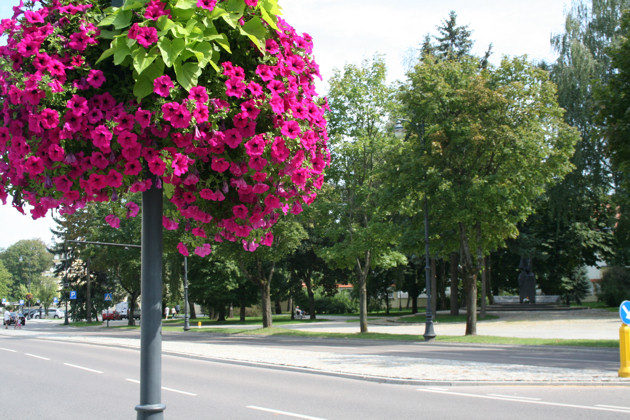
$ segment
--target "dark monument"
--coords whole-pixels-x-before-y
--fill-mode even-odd
[[[521,258],[519,266],[521,272],[518,277],[519,291],[519,299],[520,303],[528,303],[533,304],[536,300],[536,279],[532,269],[531,258]]]

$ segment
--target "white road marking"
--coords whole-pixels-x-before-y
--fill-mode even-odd
[[[89,368],[76,365],[68,363],[64,363],[64,365],[71,367],[72,367],[99,374],[101,374],[104,372],[97,370],[96,370]]]
[[[426,389],[434,390],[439,391],[447,391],[451,388],[445,387],[427,387]]]
[[[161,388],[164,390],[178,393],[191,396],[198,396],[198,394],[196,394],[171,388],[166,387],[162,386]],[[127,378],[126,377],[126,381],[138,384],[140,384],[140,381],[135,379]]]
[[[266,408],[257,406],[250,405],[245,407],[247,408],[262,411],[278,414],[284,415],[285,416],[304,419],[311,420],[324,420],[326,419],[316,417],[308,416],[300,414],[284,411]]]
[[[630,412],[630,407],[617,406],[609,405],[597,404],[596,407],[611,408],[616,409],[629,410]]]
[[[0,346],[0,350],[9,351],[7,352],[12,352],[16,353],[18,351],[14,350],[5,348],[1,348]]]
[[[48,358],[44,357],[28,353],[25,353],[26,356],[30,356],[31,357],[40,359],[45,360],[51,360]]]
[[[163,391],[164,390],[178,393],[191,396],[197,396],[197,394],[192,393],[175,389],[170,388],[162,386]]]
[[[630,409],[626,408],[614,408],[595,406],[589,406],[581,405],[550,402],[519,399],[511,397],[500,397],[456,392],[446,391],[440,391],[423,388],[418,388],[417,391],[436,393],[474,398],[497,400],[515,402],[526,404],[532,404],[561,407],[582,409],[586,410],[603,411],[626,413],[630,413]]]
[[[539,401],[542,399],[540,398],[536,398],[521,396],[508,395],[496,394],[486,394],[489,396],[501,397],[506,398],[520,399],[527,400],[535,401]]]

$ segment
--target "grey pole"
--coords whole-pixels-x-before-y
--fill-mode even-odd
[[[423,335],[426,341],[431,341],[435,339],[436,335],[434,331],[433,318],[433,309],[431,303],[432,290],[431,289],[431,277],[430,258],[429,235],[429,212],[428,199],[426,193],[425,194],[423,202],[425,246],[425,285],[427,298],[426,309],[426,317],[425,332]],[[427,140],[425,136],[424,123],[421,123],[420,128],[422,139],[426,148],[427,145]]]
[[[162,189],[158,189],[154,179],[153,186],[142,194],[142,204],[141,275],[141,300],[142,306],[141,329],[140,404],[135,407],[138,420],[155,420],[164,418],[163,412],[166,406],[161,403],[161,353],[162,333],[161,329],[162,305],[162,228],[163,202]]]
[[[426,320],[424,337],[426,341],[432,341],[436,336],[434,331],[432,310],[431,303],[431,278],[429,240],[429,229],[428,206],[428,200],[425,194],[424,203],[424,213],[425,235],[425,283],[427,299],[426,308]]]
[[[69,294],[69,291],[67,290],[68,286],[68,276],[69,266],[68,257],[67,246],[68,245],[64,244],[64,260],[66,265],[66,269],[64,279],[64,287],[63,291],[67,294]],[[65,308],[64,321],[64,325],[69,325],[68,312],[68,300],[69,296],[67,295],[66,294],[65,301]]]
[[[184,310],[185,314],[184,331],[190,331],[189,318],[189,309],[188,286],[188,271],[187,258],[185,255],[184,260],[184,296],[185,294]]]

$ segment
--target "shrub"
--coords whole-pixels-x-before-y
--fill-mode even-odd
[[[599,300],[604,302],[609,306],[619,306],[621,302],[630,298],[630,269],[623,267],[609,267],[604,271],[600,285],[601,285],[601,289],[598,295]]]

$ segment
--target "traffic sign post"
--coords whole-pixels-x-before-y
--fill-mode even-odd
[[[112,298],[112,293],[105,293],[104,298],[105,301],[110,301],[114,300]]]
[[[622,324],[619,331],[620,337],[619,344],[620,342],[620,368],[618,373],[619,377],[630,377],[630,301],[625,301],[621,303],[619,311]]]
[[[56,306],[59,302],[59,299],[56,297],[53,298],[53,302]]]
[[[76,300],[77,298],[77,292],[75,291],[70,291],[70,297],[68,297],[72,300]]]

